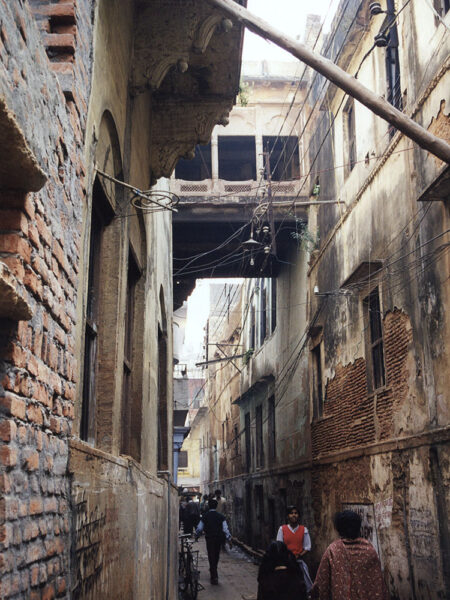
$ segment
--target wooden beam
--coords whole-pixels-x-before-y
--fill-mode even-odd
[[[250,30],[284,49],[322,75],[341,89],[399,130],[421,147],[445,162],[450,163],[450,145],[444,140],[434,135],[362,84],[328,59],[314,52],[298,41],[286,36],[281,32],[262,19],[254,15],[232,0],[206,0],[211,4],[222,10],[229,16],[237,20]],[[273,9],[276,10],[276,2]]]

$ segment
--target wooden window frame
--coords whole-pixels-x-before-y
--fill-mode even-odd
[[[235,457],[239,456],[239,428],[237,424],[235,424],[233,428],[234,455]]]
[[[256,462],[256,468],[260,469],[264,468],[264,451],[263,428],[263,404],[256,405],[255,416],[255,424]]]
[[[311,388],[312,396],[313,420],[317,420],[323,417],[324,401],[323,367],[323,341],[321,339],[311,346]]]
[[[347,177],[352,172],[357,162],[356,130],[355,111],[355,103],[352,97],[347,102],[344,111],[344,156],[345,172]]]
[[[122,396],[121,413],[121,454],[130,455],[138,461],[140,460],[140,451],[134,451],[131,442],[133,417],[132,413],[133,409],[132,392],[132,379],[134,339],[136,290],[142,272],[134,252],[130,244],[128,253],[127,286],[126,303],[124,319],[125,320],[123,368]],[[140,448],[140,440],[136,445],[136,449]]]
[[[179,451],[178,462],[178,468],[181,469],[188,469],[189,462],[188,461],[188,451],[186,450],[181,450]]]
[[[366,359],[369,391],[374,392],[385,387],[386,383],[385,353],[384,350],[384,332],[382,314],[382,307],[379,286],[375,286],[363,300],[364,314],[364,326],[366,333],[367,361]]]
[[[245,423],[244,427],[245,443],[246,454],[245,463],[247,472],[250,473],[252,465],[251,448],[251,421],[250,412],[246,412],[244,418]]]
[[[268,399],[268,455],[269,459],[273,462],[276,458],[276,409],[275,396],[271,395]]]
[[[105,231],[114,216],[114,212],[97,177],[93,184],[90,223],[89,248],[87,275],[86,310],[84,320],[83,385],[81,403],[80,432],[80,439],[92,445],[96,443],[96,429],[98,361],[100,319],[102,298],[102,265],[104,259],[102,249]]]

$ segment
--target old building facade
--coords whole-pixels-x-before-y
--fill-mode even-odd
[[[207,143],[214,125],[225,118],[233,104],[238,86],[242,31],[201,2],[160,2],[7,0],[0,2],[0,130],[5,144],[0,159],[0,269],[1,537],[1,598],[176,598],[176,540],[178,509],[172,477],[172,350],[171,207],[163,177],[169,177],[179,157],[190,152],[197,142]]]
[[[448,167],[319,76],[313,76],[307,98],[308,112],[299,109],[309,131],[300,160],[300,194],[291,207],[302,223],[276,279],[247,280],[242,296],[241,341],[247,359],[239,363],[241,374],[229,368],[228,379],[214,385],[209,400],[217,414],[229,414],[238,431],[228,436],[217,472],[211,457],[210,487],[220,486],[233,505],[231,519],[234,534],[255,548],[264,548],[274,536],[288,504],[297,504],[314,542],[309,562],[313,572],[325,548],[334,538],[332,514],[345,507],[356,509],[363,516],[363,534],[376,546],[393,599],[445,598],[450,590],[449,568],[448,365],[449,319],[445,316],[449,298],[449,198]],[[322,53],[440,137],[449,140],[448,6],[444,4],[382,2],[371,12],[368,2],[342,1],[329,34],[323,41]],[[212,454],[222,434],[211,415],[210,430],[215,432],[209,450]],[[307,200],[307,225],[300,205]]]

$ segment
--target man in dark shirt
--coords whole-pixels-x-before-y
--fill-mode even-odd
[[[188,502],[185,508],[185,512],[184,533],[191,534],[198,524],[200,519],[200,512],[199,503],[194,501],[195,500],[191,497]]]
[[[203,515],[197,527],[195,534],[197,539],[203,531],[205,532],[206,544],[210,569],[211,582],[214,586],[218,584],[218,577],[217,568],[220,555],[221,545],[224,539],[228,541],[230,548],[232,547],[231,536],[225,517],[221,513],[217,512],[217,501],[213,499],[209,501],[209,511]]]

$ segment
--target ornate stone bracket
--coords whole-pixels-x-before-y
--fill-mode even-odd
[[[162,102],[154,108],[156,118],[154,122],[159,124],[153,136],[155,141],[152,146],[150,156],[153,177],[156,179],[160,177],[170,177],[179,158],[192,158],[196,144],[205,144],[209,142],[214,125],[225,121],[233,105],[234,99],[225,99],[217,103],[197,101],[173,103],[167,102]]]

